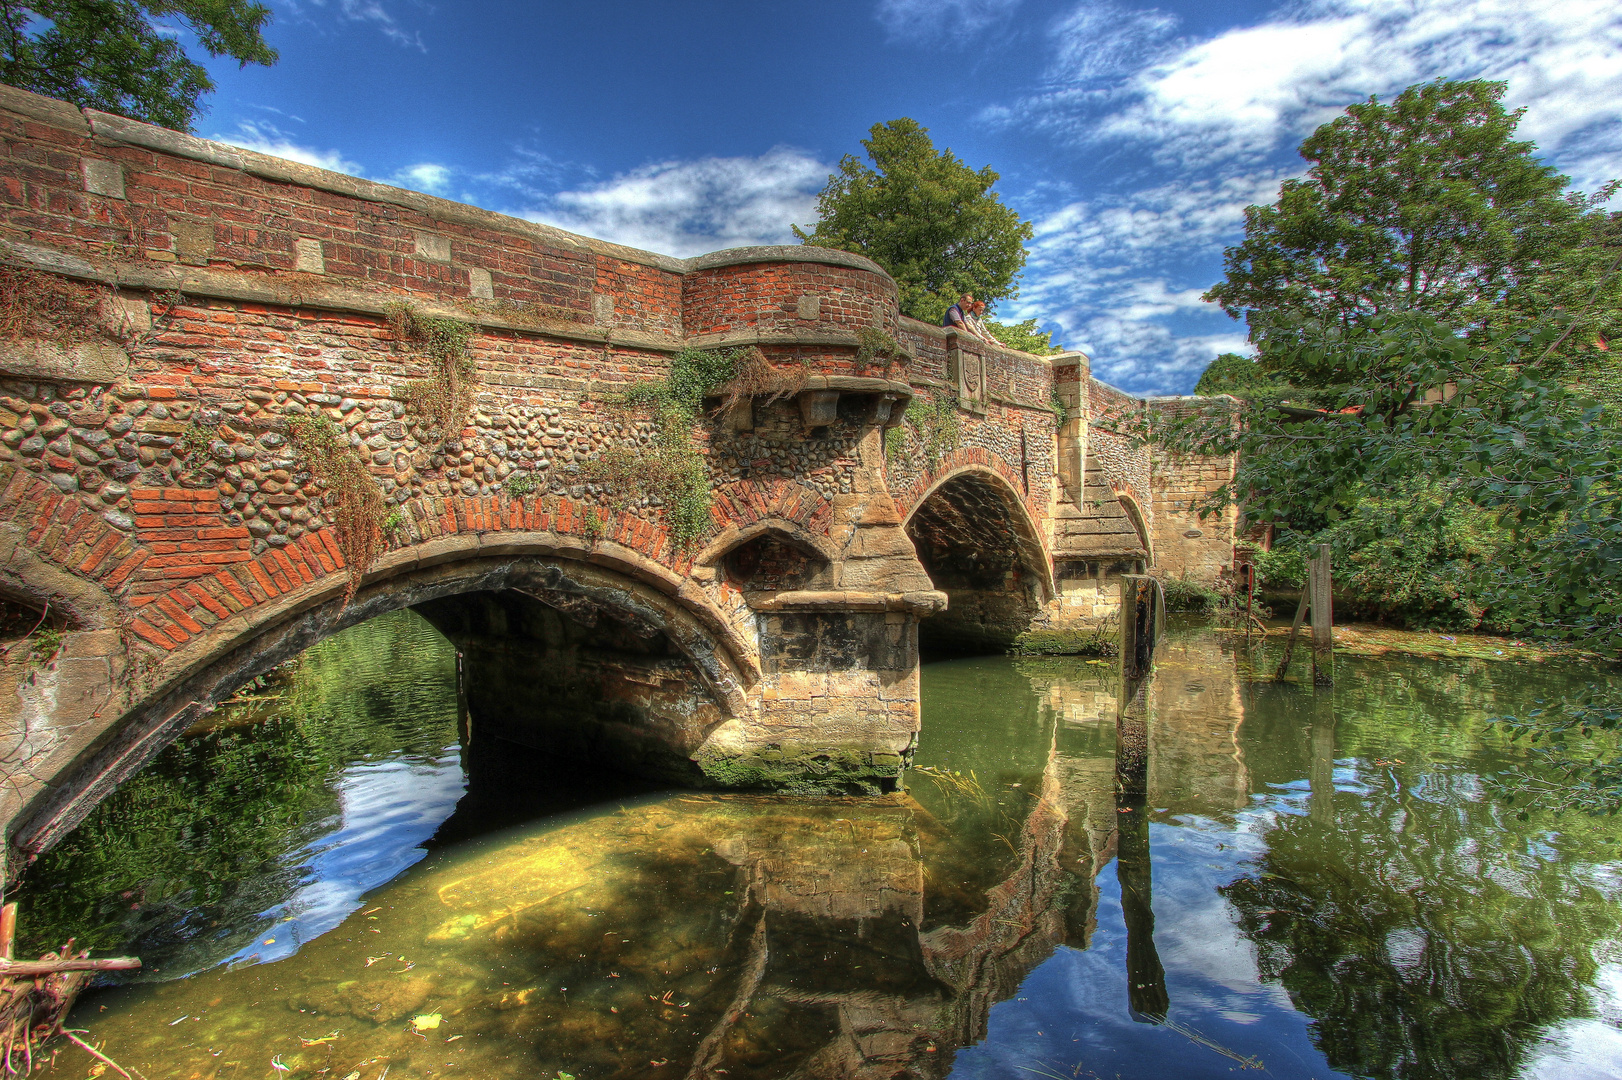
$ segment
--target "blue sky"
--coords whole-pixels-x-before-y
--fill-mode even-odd
[[[1216,353],[1243,348],[1244,328],[1198,298],[1221,275],[1222,249],[1239,238],[1245,205],[1275,199],[1280,180],[1302,172],[1298,141],[1348,103],[1438,76],[1507,78],[1511,104],[1528,108],[1521,131],[1582,188],[1622,175],[1622,5],[1612,0],[1307,0],[1151,6],[1070,0],[819,0],[815,2],[504,2],[397,0],[268,0],[276,15],[266,35],[282,56],[272,69],[210,63],[219,86],[197,128],[199,134],[681,257],[726,247],[791,241],[788,224],[813,221],[816,190],[873,123],[910,115],[971,166],[997,169],[1001,197],[1037,226],[1020,296],[997,312],[1002,318],[1037,318],[1063,344],[1089,352],[1097,375],[1135,392],[1186,392]]]

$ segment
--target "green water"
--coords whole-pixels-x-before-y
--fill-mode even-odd
[[[88,929],[99,950],[140,952],[150,963],[141,977],[86,994],[74,1015],[117,1060],[152,1077],[719,1077],[1214,1077],[1255,1070],[1278,1077],[1604,1077],[1622,1075],[1622,829],[1615,821],[1505,807],[1491,783],[1508,768],[1539,768],[1483,719],[1570,694],[1598,677],[1592,670],[1470,661],[1340,660],[1333,692],[1249,681],[1244,647],[1200,626],[1177,629],[1160,654],[1135,771],[1119,768],[1113,672],[1080,660],[985,658],[926,665],[920,750],[904,796],[834,800],[664,791],[497,743],[458,748],[452,655],[426,624],[405,612],[358,627],[320,645],[261,703],[177,744],[32,872],[20,900],[32,942]],[[88,1061],[73,1050],[55,1068],[78,1076]]]

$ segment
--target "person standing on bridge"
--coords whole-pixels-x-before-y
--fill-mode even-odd
[[[968,313],[965,320],[971,331],[988,344],[1000,344],[985,325],[983,321],[983,316],[987,309],[987,304],[982,300],[973,300],[971,308]]]
[[[974,333],[968,321],[972,314],[975,300],[972,294],[966,293],[960,297],[958,302],[948,308],[942,321],[941,326],[963,333]]]

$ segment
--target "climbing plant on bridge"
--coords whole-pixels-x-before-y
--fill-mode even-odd
[[[675,355],[665,379],[638,383],[624,393],[620,405],[650,410],[656,427],[651,446],[613,447],[580,468],[581,479],[610,488],[621,506],[651,496],[663,506],[668,532],[677,546],[689,546],[704,535],[710,524],[710,477],[706,461],[692,438],[707,399],[720,398],[722,412],[749,400],[773,401],[794,393],[805,384],[805,368],[783,369],[771,364],[753,346],[716,351],[687,348]]]
[[[469,350],[473,326],[455,319],[423,315],[408,303],[390,303],[385,309],[390,326],[399,340],[424,355],[430,361],[432,373],[429,379],[407,382],[399,391],[400,399],[422,418],[443,442],[459,431],[473,400],[479,374]]]
[[[383,495],[358,452],[350,445],[341,429],[322,413],[310,413],[292,418],[288,423],[288,429],[297,448],[309,464],[312,474],[324,485],[349,578],[344,601],[352,597],[364,575],[382,551],[384,526],[387,516]]]
[[[957,448],[962,438],[957,397],[947,390],[937,396],[924,393],[914,397],[908,404],[902,424],[885,432],[886,459],[892,463],[910,457],[909,437],[918,444],[918,449],[928,470],[935,471],[943,454]]]

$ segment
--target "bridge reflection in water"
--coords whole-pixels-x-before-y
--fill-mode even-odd
[[[551,764],[494,739],[464,748],[470,788],[425,861],[372,896],[345,922],[276,963],[216,968],[190,978],[93,995],[82,1008],[123,1062],[170,1077],[247,1075],[273,1058],[298,1070],[427,1077],[447,1068],[477,1076],[940,1077],[950,1071],[956,1050],[985,1038],[990,1011],[1061,945],[1085,950],[1097,923],[1099,871],[1116,858],[1129,939],[1125,977],[1134,1019],[1163,1021],[1168,1007],[1164,975],[1154,947],[1148,864],[1148,808],[1232,810],[1245,798],[1244,764],[1237,750],[1238,684],[1207,636],[1170,647],[1147,694],[1154,724],[1127,716],[1118,733],[1114,671],[1076,661],[1031,660],[977,673],[972,694],[931,703],[941,746],[936,767],[914,773],[911,793],[869,800],[711,794],[629,794],[617,809],[596,808],[475,840],[457,838],[521,809],[500,804]],[[988,694],[1015,704],[996,713],[970,706]],[[282,954],[270,930],[263,952]]]

